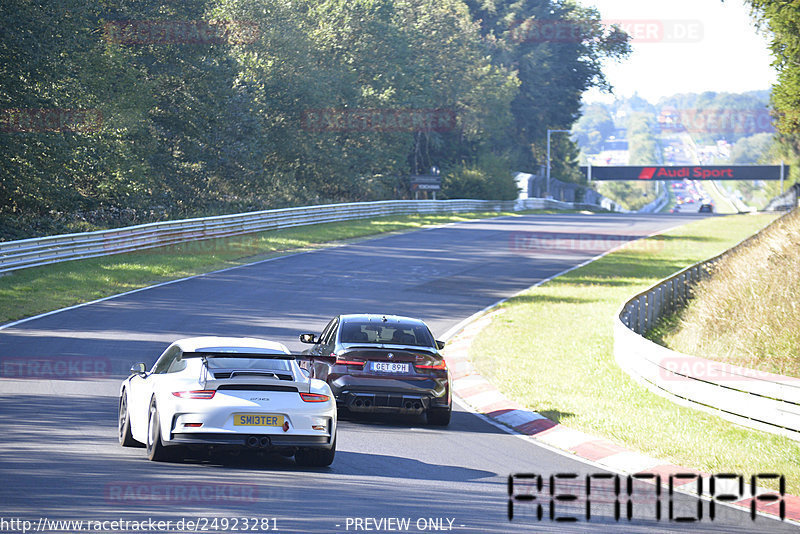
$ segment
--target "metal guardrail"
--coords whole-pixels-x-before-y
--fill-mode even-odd
[[[800,203],[800,183],[795,183],[787,191],[773,198],[764,209],[766,211],[775,211],[790,210],[796,208]]]
[[[461,200],[384,201],[372,202],[336,204],[270,210],[230,215],[145,224],[109,230],[52,236],[5,242],[0,242],[0,274],[21,269],[61,262],[149,249],[193,241],[234,236],[304,225],[396,215],[490,211],[520,211],[534,209],[583,209],[591,206],[541,199],[527,199],[516,201]]]
[[[738,424],[785,436],[800,441],[800,379],[773,374],[716,362],[676,352],[642,337],[644,333],[653,328],[663,316],[676,312],[691,296],[691,289],[698,281],[708,278],[715,264],[727,255],[759,238],[766,229],[778,223],[779,218],[761,231],[712,259],[693,265],[673,275],[627,301],[620,309],[614,321],[614,354],[618,365],[637,381],[656,393],[684,405],[710,412]]]

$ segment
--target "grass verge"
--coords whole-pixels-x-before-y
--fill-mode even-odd
[[[659,343],[678,351],[736,365],[789,376],[800,377],[800,261],[800,212],[793,212],[761,234],[757,239],[721,260],[715,267],[713,277],[694,288],[694,299],[677,314],[662,321],[649,337]]]
[[[162,282],[172,280],[320,246],[328,243],[345,241],[389,232],[408,231],[435,225],[511,214],[513,213],[487,213],[437,214],[397,216],[311,225],[233,237],[190,242],[142,251],[61,263],[22,270],[0,277],[0,324]],[[556,213],[552,209],[540,213]]]
[[[470,355],[478,371],[508,397],[566,426],[606,438],[628,448],[677,464],[713,473],[733,472],[747,476],[758,473],[783,473],[791,493],[800,494],[800,444],[785,438],[739,427],[712,415],[679,406],[650,392],[636,383],[616,365],[613,355],[612,317],[625,300],[688,265],[716,255],[775,219],[772,215],[738,215],[703,219],[651,238],[644,245],[624,248],[541,286],[531,289],[501,305],[504,309],[472,344]]]

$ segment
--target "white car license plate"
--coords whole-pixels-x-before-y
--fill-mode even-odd
[[[284,423],[284,419],[283,415],[267,414],[248,414],[234,414],[234,426],[282,426]]]
[[[407,373],[409,369],[409,363],[385,362],[371,362],[371,370],[376,372],[399,373]]]

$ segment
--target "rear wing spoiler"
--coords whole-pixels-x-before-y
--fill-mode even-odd
[[[301,392],[305,393],[310,392],[310,382],[294,381],[282,380],[266,376],[261,376],[253,375],[251,376],[236,376],[231,378],[217,379],[209,378],[207,375],[202,378],[203,389],[211,389],[215,390],[220,389],[233,390],[264,391]]]
[[[233,352],[184,352],[181,358],[234,358],[257,359],[268,359],[291,360],[296,359],[294,354],[276,353],[255,353]]]

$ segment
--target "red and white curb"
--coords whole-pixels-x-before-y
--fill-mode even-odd
[[[528,436],[553,448],[562,450],[617,473],[626,475],[641,474],[660,475],[662,481],[669,479],[670,475],[685,474],[699,474],[703,479],[704,495],[708,496],[708,480],[711,474],[676,465],[626,449],[606,439],[596,437],[564,426],[507,398],[475,370],[469,358],[469,348],[478,333],[491,323],[492,319],[504,311],[499,309],[468,321],[449,339],[446,350],[446,358],[453,380],[453,392],[461,400],[476,411],[522,435]],[[800,521],[800,497],[787,494],[773,502],[757,502],[758,514],[780,517],[779,507],[782,501],[786,520]],[[741,495],[737,481],[716,479],[717,495],[724,493]],[[682,492],[697,495],[697,479],[675,479],[672,484]],[[729,504],[750,511],[753,498],[749,497]],[[777,491],[756,487],[756,495],[778,495]]]

